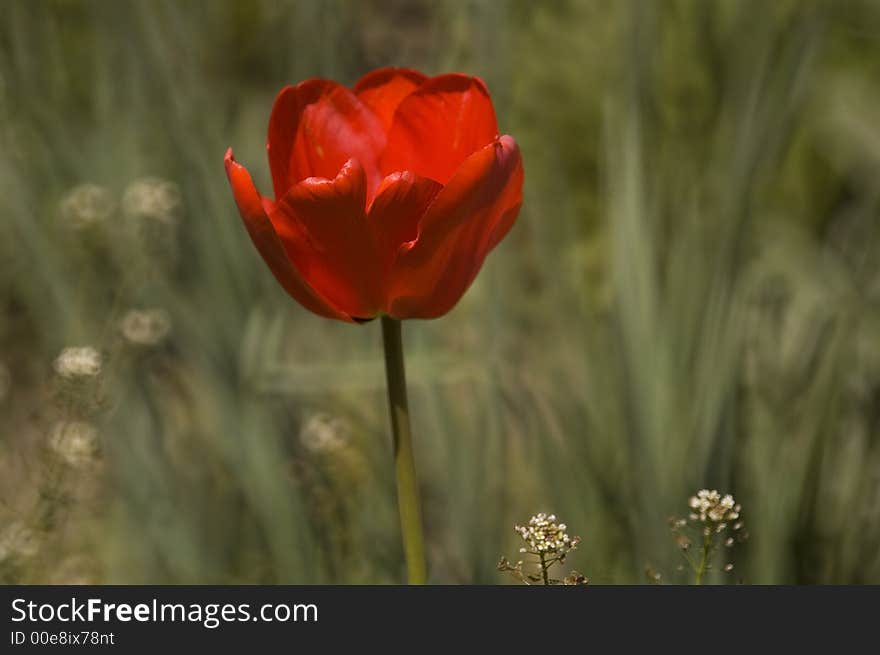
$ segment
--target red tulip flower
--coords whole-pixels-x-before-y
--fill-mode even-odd
[[[519,148],[511,136],[499,135],[493,105],[487,88],[479,78],[453,73],[430,78],[414,70],[387,67],[365,75],[350,89],[332,81],[313,78],[283,89],[276,98],[269,123],[267,146],[275,199],[260,195],[246,169],[235,161],[230,149],[225,156],[226,171],[242,218],[257,249],[285,290],[306,308],[322,316],[357,323],[383,314],[396,319],[439,317],[450,310],[470,286],[488,253],[510,230],[521,206],[523,171]]]

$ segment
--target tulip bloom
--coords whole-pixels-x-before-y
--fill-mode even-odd
[[[488,253],[510,230],[521,206],[523,171],[519,148],[512,137],[499,134],[490,94],[481,79],[454,73],[430,78],[414,70],[387,67],[365,75],[350,89],[332,81],[313,78],[283,89],[276,98],[269,123],[267,147],[275,200],[260,195],[246,169],[227,150],[225,166],[237,205],[252,240],[278,281],[292,297],[317,315],[359,323],[382,314],[397,319],[438,317],[451,310],[473,281]]]

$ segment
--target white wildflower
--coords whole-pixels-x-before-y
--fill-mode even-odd
[[[177,211],[181,203],[180,191],[175,183],[155,177],[145,177],[132,182],[125,190],[122,201],[123,210],[127,217],[152,219],[167,223],[173,223],[176,219]]]
[[[149,310],[129,310],[120,322],[120,330],[125,339],[134,345],[145,346],[155,345],[162,341],[168,334],[171,328],[171,322],[167,312],[161,309],[153,309]]]
[[[695,511],[689,514],[690,521],[715,524],[719,532],[727,528],[726,522],[737,519],[741,508],[735,501],[732,495],[728,494],[723,496],[716,490],[702,489],[688,500],[689,507]]]
[[[548,555],[564,558],[567,553],[576,548],[580,541],[580,537],[570,537],[565,531],[568,527],[563,523],[556,524],[556,516],[540,513],[530,518],[527,526],[515,525],[514,529],[528,545],[528,548],[521,548],[519,552]]]
[[[110,192],[104,187],[94,184],[83,184],[73,188],[62,197],[59,206],[60,213],[65,224],[75,229],[83,229],[104,222],[112,213],[115,207],[115,202]]]
[[[63,378],[68,379],[97,376],[101,372],[102,360],[100,353],[94,347],[87,346],[83,347],[65,347],[54,362],[54,368],[57,374]]]
[[[53,428],[49,437],[49,447],[61,460],[74,467],[83,467],[94,462],[98,453],[98,432],[94,425],[80,421],[72,421],[70,422],[59,422]]]
[[[302,425],[299,436],[300,441],[307,450],[318,453],[334,451],[343,447],[350,440],[351,432],[349,425],[344,419],[324,413],[318,413],[309,417]]]

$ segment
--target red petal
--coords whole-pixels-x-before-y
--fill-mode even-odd
[[[452,73],[431,78],[402,101],[395,112],[380,168],[384,174],[396,171],[410,170],[419,175],[445,184],[467,157],[489,144],[498,136],[497,123],[490,96],[483,82],[478,78]]]
[[[293,87],[287,87],[278,95],[270,118],[268,148],[276,200],[280,199],[292,186],[309,177],[334,178],[349,158],[358,159],[366,171],[371,190],[377,187],[381,180],[377,162],[385,143],[385,134],[380,121],[350,90],[332,81],[311,78]]]
[[[333,81],[321,79],[308,79],[294,86],[286,86],[280,91],[275,100],[269,122],[267,148],[275,198],[280,198],[299,179],[292,179],[290,168],[291,155],[302,115],[305,108],[339,85]]]
[[[518,213],[522,198],[523,171],[520,151],[512,137],[504,136],[468,158],[435,199],[420,222],[417,239],[402,247],[393,266],[388,313],[396,318],[434,318],[447,312],[457,303],[479,271],[486,255],[510,229]]]
[[[345,164],[334,179],[308,178],[293,187],[270,213],[270,217],[291,258],[306,280],[320,293],[347,314],[358,319],[372,318],[381,308],[380,273],[377,266],[375,246],[365,216],[366,179],[364,168],[353,158]]]
[[[368,189],[373,192],[381,181],[378,163],[380,155],[385,144],[385,133],[378,119],[350,90],[340,86],[333,89],[303,111],[291,158],[291,177],[298,182],[312,176],[333,179],[350,158],[358,160],[366,173]]]
[[[373,233],[382,272],[387,273],[400,248],[403,244],[416,238],[419,222],[428,207],[442,187],[439,183],[406,171],[391,174],[383,180],[370,207],[368,215],[368,223]]]
[[[426,75],[416,70],[405,68],[388,67],[375,70],[361,77],[354,86],[353,90],[360,100],[374,112],[381,122],[386,133],[390,128],[395,111],[402,100],[428,79]]]
[[[329,303],[304,281],[289,259],[280,239],[266,213],[263,201],[256,189],[247,170],[235,161],[231,149],[228,149],[224,160],[226,172],[240,213],[246,228],[256,248],[278,281],[287,292],[302,305],[313,312],[325,317],[351,321],[351,317],[338,310]]]

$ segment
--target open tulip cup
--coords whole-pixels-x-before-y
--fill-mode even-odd
[[[401,332],[402,319],[439,317],[451,310],[474,280],[486,256],[511,229],[522,203],[523,170],[520,151],[513,137],[499,134],[489,90],[480,78],[454,73],[430,77],[409,68],[382,68],[364,75],[351,89],[330,80],[310,79],[280,90],[269,118],[267,149],[275,198],[259,194],[248,171],[227,151],[224,165],[238,208],[253,243],[279,283],[301,305],[322,317],[360,324],[381,316],[403,548],[410,584],[425,584],[427,577],[423,531],[407,399]]]

